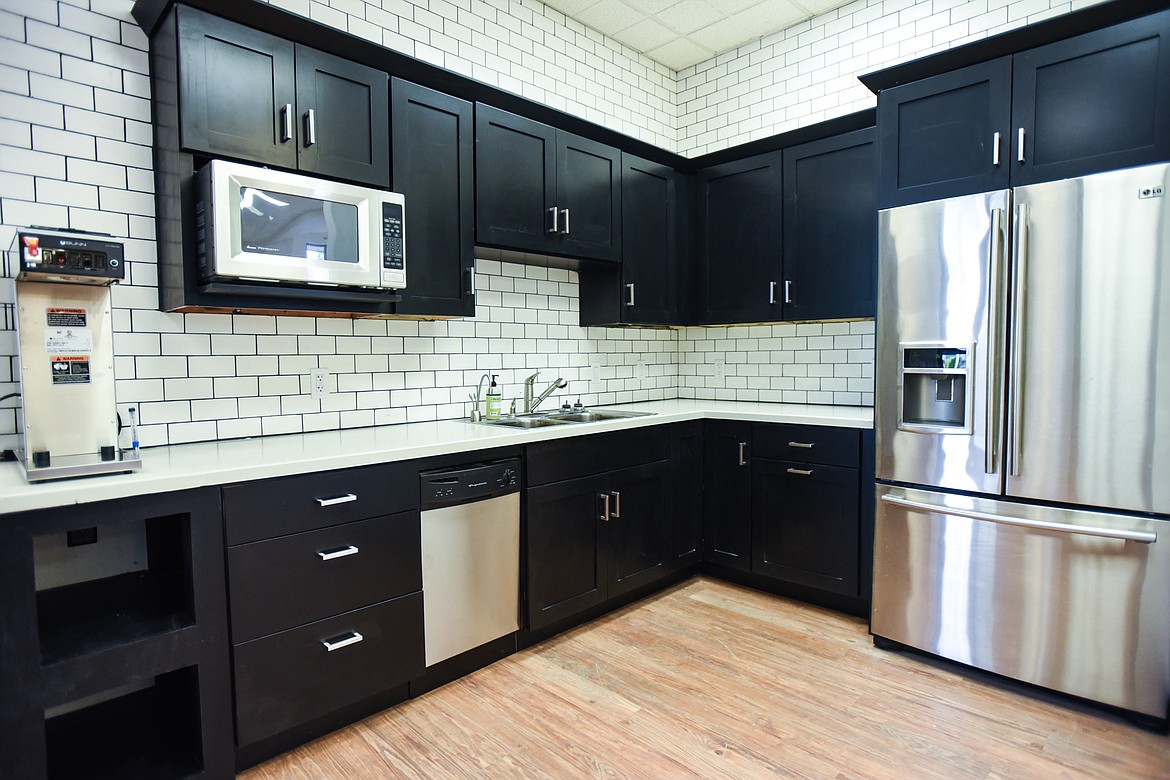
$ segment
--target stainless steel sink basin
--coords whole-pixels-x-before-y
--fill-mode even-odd
[[[612,420],[651,415],[655,413],[649,412],[605,411],[590,410],[581,412],[555,413],[548,415],[554,420],[579,423]]]
[[[491,425],[497,425],[509,427],[526,428],[533,428],[566,424],[566,421],[544,417],[506,417],[495,420],[484,420],[483,423]]]

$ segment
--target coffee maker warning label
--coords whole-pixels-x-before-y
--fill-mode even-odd
[[[89,356],[71,355],[56,355],[51,357],[51,381],[53,385],[86,384],[91,382]]]

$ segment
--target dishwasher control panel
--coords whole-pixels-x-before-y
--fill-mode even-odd
[[[517,458],[485,463],[471,464],[466,466],[429,471],[420,473],[420,497],[423,510],[440,506],[458,504],[518,492],[520,488],[521,478],[520,462]]]

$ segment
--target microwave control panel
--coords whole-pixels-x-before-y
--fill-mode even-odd
[[[383,203],[383,242],[382,287],[403,288],[406,284],[403,205],[399,203]]]

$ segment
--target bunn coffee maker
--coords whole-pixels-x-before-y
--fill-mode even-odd
[[[13,251],[18,265],[15,286],[21,404],[18,422],[22,432],[22,449],[16,453],[29,482],[130,471],[142,467],[137,448],[123,452],[118,445],[118,421],[115,398],[111,286],[125,277],[124,244],[101,235],[29,228],[17,232]]]

